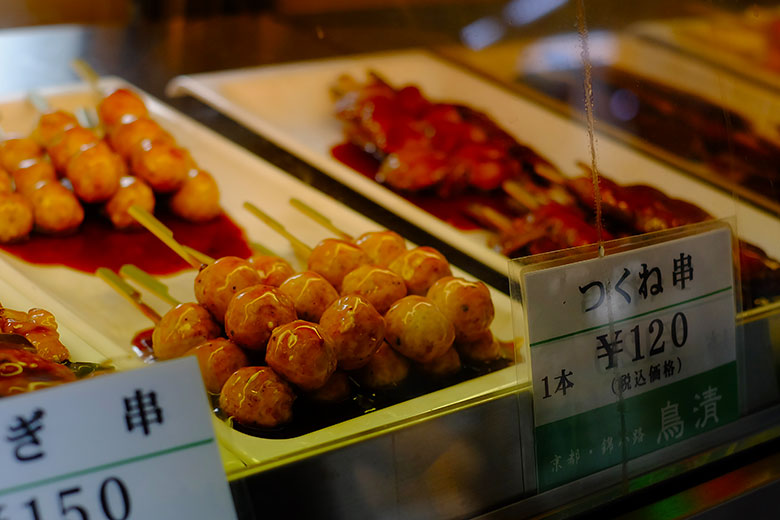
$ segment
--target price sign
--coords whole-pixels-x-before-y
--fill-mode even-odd
[[[522,285],[532,365],[538,478],[540,489],[545,490],[680,441],[734,420],[738,415],[735,339],[735,308],[731,232],[728,227],[719,226],[702,232],[596,258],[516,273]]]
[[[132,371],[114,374],[4,399],[0,403],[0,520],[115,520],[185,518],[235,519],[236,515],[216,445],[208,405],[196,360],[190,357]]]

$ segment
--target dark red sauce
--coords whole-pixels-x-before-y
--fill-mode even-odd
[[[153,275],[171,274],[191,267],[148,230],[121,231],[114,228],[110,222],[95,211],[88,211],[85,220],[77,232],[68,236],[52,236],[33,233],[27,241],[17,244],[1,244],[0,249],[28,262],[40,265],[62,265],[92,274],[98,267],[105,267],[116,271],[124,264],[133,264]],[[244,231],[228,217],[224,215],[205,223],[194,223],[185,221],[163,211],[159,211],[154,215],[171,229],[176,240],[214,258],[230,255],[245,258],[252,255]]]
[[[468,216],[466,209],[470,204],[477,204],[489,207],[503,214],[512,214],[512,209],[507,203],[506,197],[495,191],[460,194],[445,198],[440,197],[433,193],[406,193],[392,190],[408,201],[436,217],[461,230],[473,230],[484,229]],[[375,180],[381,162],[355,144],[347,142],[334,146],[331,150],[331,155],[337,160],[368,178]]]
[[[132,340],[131,344],[134,351],[141,359],[148,362],[154,360],[152,336],[154,329],[150,328],[139,332]]]

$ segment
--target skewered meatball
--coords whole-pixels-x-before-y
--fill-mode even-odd
[[[191,222],[204,222],[217,217],[222,213],[219,190],[216,182],[212,176],[205,171],[193,168],[189,170],[186,178],[181,186],[172,196],[170,200],[170,207],[173,213]]]
[[[324,239],[312,251],[308,260],[308,269],[320,274],[338,290],[340,290],[342,281],[345,275],[361,265],[370,263],[369,257],[363,250],[351,243],[344,240],[334,239]]]
[[[323,387],[331,377],[337,367],[337,359],[336,354],[328,342],[324,340],[316,324],[301,320],[297,320],[281,326],[275,329],[268,343],[265,359],[269,366],[286,379],[306,391],[311,391]]]
[[[88,129],[81,127],[72,127],[61,134],[47,150],[53,165],[57,171],[64,172],[67,167],[69,161],[78,154],[82,150],[94,145],[100,140],[95,133]]]
[[[435,378],[444,378],[458,373],[461,369],[461,362],[460,357],[456,349],[451,347],[442,355],[426,363],[419,364],[418,367],[424,373]]]
[[[508,359],[511,353],[505,352],[501,344],[493,335],[491,331],[488,329],[477,334],[468,341],[456,341],[455,346],[462,358],[477,363],[486,363],[502,359]]]
[[[21,164],[32,159],[37,159],[41,157],[43,153],[42,149],[33,139],[27,138],[16,138],[3,141],[0,145],[0,165],[7,171],[12,172],[21,166]]]
[[[449,276],[442,278],[435,282],[428,291],[427,295],[451,321],[454,327],[457,341],[469,341],[487,329],[490,325],[494,317],[494,308],[489,290],[483,282],[474,282]]]
[[[322,315],[326,308],[339,297],[338,293],[328,281],[320,275],[312,271],[305,271],[287,278],[279,288],[294,304],[298,317],[306,321],[319,322]]]
[[[144,141],[156,142],[163,141],[173,145],[176,141],[155,121],[146,117],[142,117],[129,123],[118,126],[114,130],[109,136],[109,143],[116,153],[126,161],[130,161],[135,152],[139,150]]]
[[[391,262],[406,251],[406,243],[403,237],[392,231],[375,231],[365,233],[361,235],[355,240],[355,244],[366,252],[374,265],[382,267],[388,267]]]
[[[444,256],[434,248],[423,246],[404,252],[390,264],[389,269],[403,278],[410,294],[425,295],[428,289],[440,278],[451,275],[449,264]]]
[[[155,198],[152,190],[142,179],[132,176],[124,176],[119,181],[119,187],[115,194],[109,199],[105,206],[105,211],[115,227],[119,229],[138,228],[142,227],[129,213],[129,209],[135,205],[140,207],[150,213],[153,213],[155,205]]]
[[[0,193],[11,193],[14,189],[14,179],[10,174],[0,167]]]
[[[362,265],[345,276],[342,283],[342,295],[349,294],[355,294],[363,297],[371,303],[380,314],[384,314],[393,303],[407,294],[407,288],[402,278],[388,269],[370,265]]]
[[[225,329],[228,337],[244,348],[252,350],[264,350],[275,328],[279,326],[296,320],[297,316],[292,302],[275,287],[260,284],[249,287],[237,293],[230,301],[225,314]]]
[[[386,340],[384,341],[376,352],[365,366],[354,373],[361,385],[369,389],[376,390],[386,389],[394,387],[398,385],[408,376],[409,370],[409,362],[390,347]]]
[[[272,255],[256,254],[248,258],[249,263],[257,270],[261,278],[263,284],[279,287],[284,281],[295,273],[293,267],[284,259],[280,257]]]
[[[99,141],[93,146],[84,149],[78,153],[69,161],[64,174],[72,183],[74,192],[79,199],[87,203],[105,202],[118,191],[120,178],[126,174],[126,166],[119,156],[113,153],[105,142]]]
[[[249,361],[245,353],[233,342],[224,338],[215,338],[199,345],[188,351],[186,355],[196,355],[204,384],[207,391],[214,394],[218,394],[229,377],[237,370],[248,365]]]
[[[136,94],[124,88],[121,88],[116,90],[102,100],[98,106],[98,115],[104,126],[110,132],[117,126],[121,124],[126,124],[138,118],[144,117],[148,117],[148,111],[143,100]]]
[[[162,360],[175,358],[184,354],[189,350],[207,341],[218,337],[221,333],[221,327],[203,306],[193,303],[183,303],[174,307],[167,312],[155,326],[152,336],[152,344],[155,357]]]
[[[292,406],[296,397],[291,387],[269,367],[244,367],[239,369],[230,376],[222,388],[219,400],[219,405],[223,412],[236,422],[249,426],[268,427],[275,427],[290,421],[292,417]]]
[[[71,113],[60,110],[44,113],[39,119],[38,124],[34,132],[34,137],[41,146],[48,147],[52,145],[66,130],[79,125],[77,118]]]
[[[84,211],[81,205],[73,193],[57,181],[41,181],[35,185],[35,190],[29,195],[29,199],[33,206],[34,212],[35,228],[45,233],[67,233],[75,230],[80,226],[84,218]]]
[[[444,354],[452,346],[454,339],[454,328],[450,321],[429,298],[413,295],[404,298],[395,303],[385,315],[386,329],[386,339],[393,348],[405,356],[420,363],[427,363]]]
[[[349,378],[345,372],[336,370],[325,385],[318,389],[308,393],[308,397],[316,402],[329,404],[343,402],[349,398],[352,390]]]
[[[131,166],[133,173],[142,178],[158,193],[170,193],[179,189],[188,177],[188,172],[193,168],[194,164],[186,151],[173,145],[163,142],[152,142],[146,141],[138,151],[132,157]]]
[[[218,322],[223,323],[228,305],[233,296],[244,289],[261,283],[260,276],[248,261],[234,256],[227,256],[218,259],[213,263],[201,269],[195,280],[195,292],[196,300],[207,309],[208,309]]]
[[[44,160],[38,160],[22,168],[15,170],[12,175],[16,186],[16,191],[29,198],[31,194],[36,188],[36,185],[41,181],[57,181],[57,176],[52,164]]]
[[[356,295],[349,295],[340,298],[331,304],[322,315],[320,322],[320,330],[324,338],[335,350],[340,368],[346,370],[353,370],[365,365],[378,348],[384,338],[385,328],[384,320],[374,307],[365,299]]]
[[[27,237],[32,229],[34,221],[33,206],[25,197],[17,193],[8,192],[6,193],[0,193],[0,243],[6,243],[18,241]]]

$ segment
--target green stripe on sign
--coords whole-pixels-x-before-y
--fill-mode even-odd
[[[735,420],[738,416],[738,399],[736,361],[634,397],[540,426],[535,429],[539,490],[544,491],[622,462],[624,449],[627,458],[631,459],[676,443]],[[621,410],[624,415],[625,435],[621,432]]]
[[[177,446],[155,452],[100,465],[44,479],[0,490],[0,496],[32,488],[38,487],[62,480],[97,472],[111,468],[117,467],[167,455],[176,452],[190,449],[214,442],[214,437]]]
[[[641,313],[614,321],[613,324],[618,324],[648,315],[670,309],[728,291],[732,290],[732,285],[706,294],[695,297],[689,299]],[[553,342],[570,337],[600,329],[610,326],[610,322],[573,332],[547,339],[534,342],[530,344],[531,348],[541,345]]]

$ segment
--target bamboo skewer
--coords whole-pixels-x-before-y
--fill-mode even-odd
[[[271,228],[289,241],[296,255],[302,258],[308,258],[312,250],[313,249],[289,232],[283,225],[261,210],[253,204],[249,202],[244,202],[244,207]]]
[[[299,199],[292,197],[289,201],[292,206],[319,224],[340,237],[346,240],[353,240],[352,236],[334,225],[330,219],[310,206]]]
[[[128,278],[134,281],[154,294],[164,301],[174,306],[179,305],[181,302],[172,297],[167,286],[152,276],[136,266],[131,264],[125,264],[119,269],[119,274]]]
[[[156,311],[145,303],[143,301],[140,293],[126,282],[119,276],[108,268],[101,267],[97,269],[95,274],[142,312],[146,316],[156,324],[160,321],[161,317]]]
[[[140,207],[134,205],[127,211],[131,216],[175,252],[183,259],[193,267],[199,269],[204,263],[209,264],[213,262],[213,259],[181,244],[173,238],[173,232],[155,217],[147,211]]]

